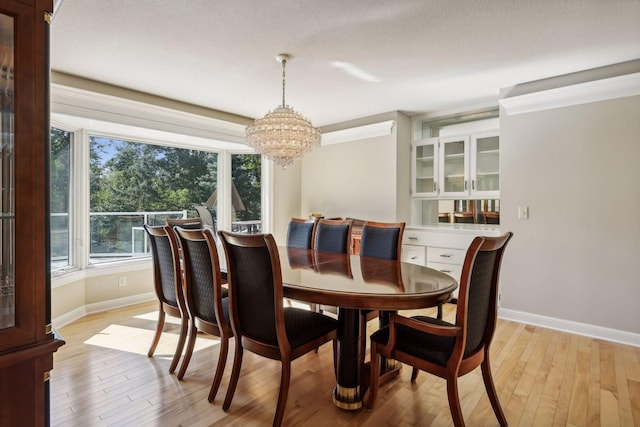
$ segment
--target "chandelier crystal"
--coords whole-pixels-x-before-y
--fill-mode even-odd
[[[285,168],[314,148],[320,146],[321,132],[312,126],[311,121],[285,104],[285,66],[289,57],[285,53],[276,57],[282,64],[282,104],[266,114],[263,118],[256,119],[253,126],[246,126],[246,134],[248,143],[255,151]]]

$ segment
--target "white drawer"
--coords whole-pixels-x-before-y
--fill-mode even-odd
[[[443,248],[435,247],[427,247],[427,263],[439,263],[454,264],[462,266],[464,262],[464,259],[466,254],[466,250],[460,249]]]
[[[427,242],[427,233],[423,231],[404,230],[403,239],[403,245],[421,245],[426,246]]]
[[[405,262],[424,266],[426,265],[425,258],[426,251],[424,246],[402,245],[402,261]]]

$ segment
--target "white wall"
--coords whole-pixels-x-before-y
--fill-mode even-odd
[[[301,211],[301,172],[302,160],[297,160],[290,166],[284,169],[273,164],[273,212],[272,227],[271,231],[278,244],[284,245],[286,241],[287,230],[289,221],[292,217],[306,218],[308,213]]]
[[[321,212],[328,217],[350,217],[368,220],[383,221],[407,221],[409,216],[410,154],[410,122],[407,116],[394,112],[391,118],[397,122],[390,135],[359,140],[324,146],[306,155],[302,161],[301,214],[306,215],[310,212]],[[363,122],[342,124],[342,128],[361,125]],[[370,123],[381,118],[371,118]]]
[[[515,235],[505,255],[501,279],[501,305],[503,309],[532,314],[634,333],[640,333],[640,201],[640,96],[629,97],[514,115],[501,114],[501,229],[514,231]],[[518,206],[530,206],[530,220],[517,220]]]

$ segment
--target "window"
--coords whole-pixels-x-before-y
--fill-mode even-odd
[[[167,217],[178,218],[199,216],[193,205],[205,205],[216,192],[218,169],[218,157],[217,153],[178,148],[97,136],[89,136],[90,189],[90,216],[89,220],[90,238],[90,252],[89,257],[91,262],[149,256],[150,252],[143,224],[162,225]],[[215,220],[215,210],[211,210]]]
[[[232,232],[256,233],[260,233],[262,229],[261,176],[261,156],[257,154],[234,154],[231,156],[232,162],[232,192],[231,196],[232,216]]]
[[[72,235],[70,226],[71,202],[71,178],[72,141],[73,133],[52,127],[50,138],[50,239],[50,251],[51,271],[56,272],[72,265]]]

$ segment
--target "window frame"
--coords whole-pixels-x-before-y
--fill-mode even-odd
[[[210,147],[203,146],[202,141],[189,144],[190,136],[157,131],[151,133],[157,138],[148,138],[140,137],[145,128],[125,126],[93,120],[88,121],[75,116],[58,116],[52,114],[51,126],[72,133],[71,204],[70,220],[74,226],[70,228],[71,239],[70,262],[74,267],[65,269],[51,276],[57,278],[68,273],[89,268],[118,267],[149,261],[149,257],[139,257],[95,263],[90,260],[90,248],[88,244],[90,236],[90,162],[90,136],[95,136],[156,145],[217,153],[218,157],[218,175],[217,179],[218,197],[217,207],[218,229],[231,230],[231,154],[257,154],[250,147],[231,149],[218,147],[217,141],[210,140]],[[267,233],[272,230],[270,202],[272,183],[272,169],[268,160],[262,156],[261,171],[262,232]],[[109,126],[113,126],[113,131],[104,130]],[[97,126],[85,126],[92,123]],[[129,127],[132,132],[126,132]],[[77,121],[77,126],[72,125]]]

